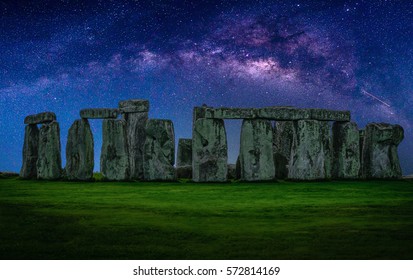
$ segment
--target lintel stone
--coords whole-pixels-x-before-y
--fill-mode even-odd
[[[127,113],[144,112],[148,112],[149,110],[149,102],[148,100],[140,99],[133,99],[129,100],[119,101],[119,106],[121,113]]]
[[[24,120],[24,124],[36,124],[49,123],[56,120],[56,116],[55,113],[51,112],[42,112],[42,113],[26,116]]]
[[[115,119],[117,118],[119,114],[119,110],[118,109],[106,108],[95,108],[91,109],[82,109],[80,112],[80,116],[81,118],[90,119]]]

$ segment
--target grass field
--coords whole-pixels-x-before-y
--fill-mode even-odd
[[[189,183],[131,183],[95,182],[89,183],[67,182],[29,181],[12,178],[0,179],[0,258],[5,259],[413,259],[413,181],[319,182],[298,183],[292,182],[264,183],[197,184]]]

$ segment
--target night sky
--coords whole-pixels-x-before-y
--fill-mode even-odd
[[[399,123],[405,130],[405,139],[398,148],[404,175],[413,173],[413,1],[170,1],[27,1],[0,1],[0,171],[19,171],[21,166],[25,115],[46,111],[55,111],[61,127],[62,154],[64,163],[67,132],[74,120],[79,118],[80,109],[94,107],[116,107],[120,100],[135,98],[150,100],[150,117],[171,119],[174,123],[176,140],[191,137],[192,107],[204,104],[211,106],[257,107],[266,106],[290,106],[349,110],[361,129],[369,122]],[[239,147],[240,120],[226,121],[229,146],[229,162],[235,162]],[[91,120],[95,141],[95,169],[98,170],[101,142],[101,120]]]

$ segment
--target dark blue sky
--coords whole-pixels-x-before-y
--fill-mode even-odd
[[[404,174],[413,173],[413,3],[409,1],[68,1],[0,1],[0,170],[18,171],[20,167],[24,128],[23,120],[26,115],[43,111],[55,111],[61,126],[62,152],[64,156],[68,128],[79,115],[79,109],[91,107],[116,107],[119,100],[134,98],[150,99],[150,117],[174,120],[176,138],[191,137],[192,107],[205,103],[211,106],[236,106],[241,107],[283,105],[351,110],[353,119],[363,128],[367,122],[385,122],[401,124],[405,130],[405,139],[400,146],[399,151]],[[234,162],[238,153],[240,121],[226,121],[230,148],[230,161]],[[91,122],[95,138],[95,163],[98,168],[101,142],[101,121],[95,120]]]

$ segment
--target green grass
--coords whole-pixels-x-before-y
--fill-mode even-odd
[[[266,183],[199,184],[187,183],[66,182],[29,181],[13,178],[0,179],[0,259],[7,259],[413,259],[413,181],[376,181],[308,182],[304,183],[290,182]]]

